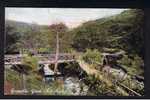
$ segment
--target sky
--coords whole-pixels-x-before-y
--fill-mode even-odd
[[[127,9],[106,9],[98,8],[100,9],[82,8],[14,8],[8,7],[10,8],[5,8],[5,19],[13,20],[18,21],[30,23],[35,23],[41,25],[50,25],[54,23],[57,23],[62,22],[66,24],[69,28],[73,28],[79,26],[77,25],[81,25],[84,22],[91,20],[93,20],[101,18],[110,16],[121,13],[123,11]]]

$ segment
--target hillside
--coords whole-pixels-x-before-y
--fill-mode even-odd
[[[18,51],[19,49],[17,44],[20,43],[21,43],[21,40],[22,42],[24,38],[28,38],[27,35],[28,37],[32,33],[34,32],[36,36],[36,33],[41,33],[41,31],[45,30],[47,31],[48,30],[48,26],[44,25],[40,25],[32,23],[28,23],[16,21],[10,20],[5,20],[5,30],[6,38],[5,51],[6,49],[5,53],[16,53],[20,52]]]
[[[31,30],[32,28],[35,29],[39,29],[46,28],[49,26],[43,25],[39,25],[35,23],[29,23],[17,21],[11,20],[5,20],[5,27],[9,27],[7,26],[12,27],[14,27],[16,29],[14,30],[20,33],[26,33],[26,32]]]
[[[143,18],[144,16],[142,11],[140,10],[126,10],[120,14],[104,18],[95,20],[96,21],[91,21],[84,23],[79,27],[75,29],[72,31],[74,34],[74,40],[73,47],[80,51],[85,51],[86,48],[92,48],[90,49],[96,48],[102,51],[103,48],[112,48],[123,49],[129,53],[135,53],[141,56],[142,57],[144,57],[144,42],[143,23]]]

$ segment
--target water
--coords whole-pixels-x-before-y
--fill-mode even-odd
[[[64,82],[64,88],[68,91],[70,91],[68,92],[72,95],[86,95],[88,90],[88,86],[85,85],[82,81],[77,78],[73,77],[69,77],[65,79]]]

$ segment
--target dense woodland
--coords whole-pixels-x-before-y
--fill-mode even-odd
[[[93,61],[101,63],[101,59],[102,59],[100,55],[105,52],[109,53],[113,53],[119,51],[125,52],[122,59],[119,60],[118,63],[123,66],[129,75],[135,75],[143,77],[144,73],[144,34],[143,30],[144,14],[142,10],[136,9],[132,9],[130,10],[126,10],[121,13],[120,14],[103,18],[86,22],[76,28],[70,29],[63,23],[61,23],[58,25],[48,25],[50,26],[42,25],[38,25],[35,23],[30,24],[28,23],[18,22],[10,20],[6,20],[5,27],[5,35],[6,40],[5,45],[5,54],[14,54],[22,52],[26,53],[31,51],[35,53],[55,53],[56,49],[56,31],[57,27],[61,27],[61,31],[57,30],[59,34],[59,52],[64,53],[75,53],[73,52],[83,53],[83,58],[87,63],[91,64],[90,61]],[[86,81],[89,86],[95,85],[90,90],[95,92],[88,93],[91,95],[108,95],[111,90],[111,95],[123,95],[115,92],[119,92],[112,89],[114,88],[109,88],[110,90],[108,92],[108,87],[104,85],[100,82],[100,87],[99,87],[94,84],[99,84],[97,80],[91,76],[92,77],[88,77]],[[144,90],[138,87],[132,86],[129,87],[144,96]],[[129,86],[129,82],[130,81],[126,80],[124,81],[119,81]],[[38,82],[33,86],[37,87],[35,85],[39,86],[39,84],[44,84]],[[92,65],[97,69],[99,69],[96,65]],[[93,90],[97,89],[96,91]]]

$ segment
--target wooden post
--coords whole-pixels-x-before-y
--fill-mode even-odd
[[[21,73],[21,87],[22,89],[26,89],[26,78],[25,74]]]
[[[23,79],[23,89],[26,89],[26,78],[25,74],[22,75]]]
[[[21,90],[23,86],[22,85],[22,80],[21,75],[22,77],[21,73],[17,72],[19,73],[19,87]]]

